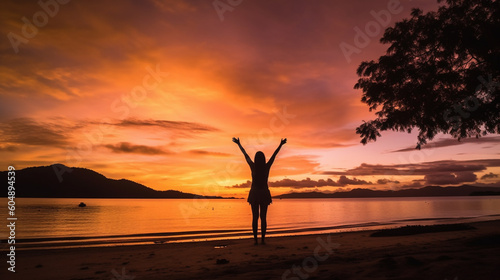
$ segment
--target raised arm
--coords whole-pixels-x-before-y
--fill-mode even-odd
[[[240,143],[240,142],[239,138],[232,137],[234,138],[231,140],[237,144],[244,155],[246,160],[248,164],[252,167],[254,163],[253,162]]]
[[[271,157],[267,163],[268,166],[271,167],[274,161],[276,156],[280,150],[283,145],[287,142],[287,139],[285,138],[283,139],[282,139],[280,144]]]

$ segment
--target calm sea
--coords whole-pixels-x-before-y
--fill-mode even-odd
[[[25,248],[100,246],[173,242],[227,238],[251,238],[251,214],[250,207],[244,199],[228,200],[194,199],[58,199],[36,198],[16,198],[16,238],[18,247]],[[269,236],[333,232],[397,226],[411,224],[452,223],[456,222],[500,219],[500,197],[424,197],[417,198],[300,199],[290,199],[276,200],[270,205],[268,213],[268,227]],[[8,234],[6,226],[1,226],[2,248],[6,246],[5,239]],[[2,211],[2,220],[7,224],[7,211]],[[81,201],[86,203],[87,207],[77,207]],[[7,207],[7,199],[3,198],[0,202]]]

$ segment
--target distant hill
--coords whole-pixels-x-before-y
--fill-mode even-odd
[[[302,192],[300,193],[296,192],[274,196],[274,198],[354,198],[377,197],[418,197],[441,196],[459,196],[482,195],[493,195],[500,192],[500,187],[480,187],[468,185],[464,185],[456,187],[451,187],[429,186],[416,189],[406,189],[394,191],[392,190],[374,190],[357,188],[346,192],[325,193],[319,192]]]
[[[15,171],[15,185],[16,197],[65,198],[192,198],[196,197],[205,198],[223,198],[218,196],[203,196],[172,190],[162,191],[158,191],[132,181],[124,179],[116,180],[107,178],[101,174],[89,169],[72,167],[70,172],[65,172],[62,177],[63,181],[59,182],[55,169],[68,168],[62,164],[48,166],[32,167]],[[7,171],[2,171],[0,174],[1,181],[7,183]],[[0,197],[7,197],[7,191],[0,192]]]

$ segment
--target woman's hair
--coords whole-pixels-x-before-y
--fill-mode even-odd
[[[254,162],[257,168],[258,167],[264,167],[266,164],[266,159],[264,153],[260,151],[258,151],[255,155]]]

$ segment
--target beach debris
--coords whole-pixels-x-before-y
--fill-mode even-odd
[[[162,244],[166,242],[165,240],[158,240],[154,241],[154,244]]]
[[[219,264],[217,265],[222,264],[226,264],[230,262],[226,259],[217,259],[216,262],[216,264]]]
[[[216,249],[222,249],[227,247],[227,245],[217,245],[213,247]]]
[[[86,207],[86,204],[83,202],[79,202],[81,203],[77,206],[82,207]]]

